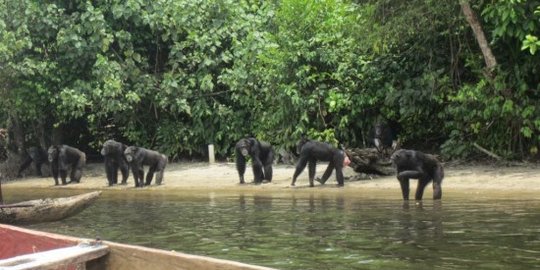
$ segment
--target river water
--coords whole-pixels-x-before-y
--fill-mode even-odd
[[[96,203],[81,213],[64,221],[25,226],[29,228],[87,238],[97,237],[106,240],[233,260],[281,269],[525,269],[540,268],[540,200],[530,196],[478,196],[474,194],[446,194],[442,201],[436,202],[429,199],[420,204],[413,202],[403,203],[398,193],[368,193],[300,191],[292,190],[280,192],[269,191],[265,193],[184,191],[172,192],[127,190],[103,193]],[[84,192],[71,190],[12,189],[4,191],[4,200],[11,202],[35,198],[65,196]]]

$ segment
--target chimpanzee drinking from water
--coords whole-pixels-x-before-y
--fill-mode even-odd
[[[433,199],[437,200],[442,198],[442,190],[441,186],[444,175],[443,167],[439,161],[432,155],[423,153],[419,151],[402,149],[393,153],[391,157],[392,162],[397,166],[397,179],[399,180],[404,201],[409,199],[409,178],[418,179],[418,185],[416,190],[415,199],[418,200],[422,200],[424,190],[429,182],[433,181]]]
[[[246,157],[249,156],[251,157],[254,179],[254,183],[260,183],[264,180],[271,182],[273,173],[272,166],[274,158],[274,152],[272,147],[269,143],[258,140],[252,137],[239,139],[235,147],[236,161],[236,167],[239,174],[240,184],[245,184],[244,175],[246,168]]]
[[[19,168],[17,176],[22,177],[22,173],[33,161],[34,163],[36,172],[39,177],[43,177],[42,173],[41,168],[44,163],[47,163],[48,158],[47,157],[47,151],[44,149],[40,147],[29,147],[26,152],[26,156],[23,161],[20,167]]]
[[[48,148],[48,158],[51,168],[51,172],[53,177],[55,181],[55,185],[59,185],[58,180],[59,174],[63,185],[67,185],[66,179],[68,170],[71,170],[70,177],[70,183],[75,182],[79,183],[82,176],[82,170],[86,162],[86,156],[83,152],[76,148],[65,145],[54,145]]]
[[[113,184],[117,184],[118,170],[120,170],[122,175],[122,183],[123,185],[127,183],[127,179],[129,175],[129,166],[127,161],[124,155],[124,151],[126,150],[127,146],[119,142],[112,140],[107,140],[103,145],[101,153],[104,157],[104,161],[107,178],[109,186],[112,186]]]
[[[163,180],[164,170],[168,162],[167,156],[156,151],[151,150],[140,147],[134,146],[128,146],[124,152],[125,157],[127,161],[131,166],[135,184],[135,187],[144,187],[144,185],[150,185],[152,181],[154,173],[157,171],[156,182],[157,185],[161,185]],[[146,178],[146,182],[144,182],[144,165],[148,165],[149,169]]]
[[[321,179],[316,181],[324,184],[335,168],[336,174],[336,179],[339,186],[344,186],[343,173],[343,168],[351,162],[344,151],[336,148],[327,143],[307,139],[303,137],[298,145],[299,158],[291,185],[294,186],[298,176],[308,164],[309,182],[311,187],[313,187],[317,161],[328,161],[329,163],[327,168]]]

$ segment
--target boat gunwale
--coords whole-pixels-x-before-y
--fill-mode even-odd
[[[103,265],[104,269],[125,269],[127,263],[132,270],[143,269],[149,269],[145,266],[152,265],[156,267],[155,263],[167,263],[175,269],[199,269],[252,270],[274,270],[272,268],[244,263],[230,260],[222,259],[199,255],[195,255],[179,252],[146,247],[142,246],[125,244],[104,240],[100,241],[109,247],[110,253],[104,257]],[[5,231],[15,231],[19,233],[26,234],[40,238],[44,238],[67,242],[77,245],[83,242],[96,241],[95,239],[80,238],[76,237],[34,230],[19,227],[5,224],[0,224],[0,232]],[[1,245],[9,245],[12,243],[0,243],[0,251],[3,250]]]

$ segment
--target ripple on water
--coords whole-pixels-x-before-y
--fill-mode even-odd
[[[90,238],[98,236],[103,239],[235,260],[283,269],[463,269],[493,268],[498,269],[529,269],[539,266],[540,226],[540,202],[536,200],[508,200],[497,198],[468,199],[464,197],[454,200],[450,196],[440,203],[427,200],[420,204],[404,203],[394,196],[386,198],[365,198],[343,194],[259,194],[224,194],[215,193],[171,194],[136,194],[106,193],[91,207],[79,214],[63,221],[29,226],[36,229]],[[39,192],[6,193],[6,195],[22,200],[30,194],[35,198]]]

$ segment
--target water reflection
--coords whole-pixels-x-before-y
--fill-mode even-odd
[[[91,207],[80,214],[64,221],[30,226],[38,229],[91,238],[98,236],[103,239],[235,260],[284,269],[426,269],[441,268],[448,269],[489,268],[504,269],[533,268],[540,264],[540,228],[540,202],[536,200],[476,200],[466,199],[454,200],[450,197],[442,201],[427,200],[419,204],[413,201],[405,203],[394,196],[388,198],[352,196],[340,193],[318,194],[314,192],[291,192],[282,194],[218,193],[162,193],[140,191],[106,193]],[[34,193],[25,191],[10,196],[23,197]]]
[[[408,201],[403,203],[403,211],[398,214],[398,221],[399,225],[402,229],[397,231],[397,237],[405,244],[414,244],[417,240],[421,240],[425,238],[430,238],[436,241],[443,238],[443,228],[442,215],[443,217],[442,201],[438,200],[429,202],[426,203],[432,203],[432,208],[424,208],[424,202],[410,202]],[[410,204],[414,204],[411,210]]]

